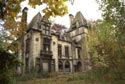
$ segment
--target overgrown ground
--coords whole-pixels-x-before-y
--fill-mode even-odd
[[[55,77],[43,78],[35,78],[31,76],[29,77],[30,76],[26,77],[26,76],[21,79],[20,81],[18,80],[16,84],[125,84],[125,80],[123,78],[122,80],[117,78],[118,77],[113,76],[113,74],[106,73],[108,72],[103,73],[96,71],[88,71],[90,72],[76,73],[64,75],[60,75]]]
[[[70,74],[66,75],[55,77],[43,79],[35,79],[24,81],[18,81],[17,84],[92,84],[92,81],[88,81],[84,79],[81,77],[79,76],[81,76],[79,72],[79,75],[78,73],[76,74],[72,74],[68,75]],[[102,83],[97,83],[96,81],[96,84],[100,84]],[[83,74],[83,73],[82,72],[82,74]]]

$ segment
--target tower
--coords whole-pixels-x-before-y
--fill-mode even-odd
[[[80,70],[86,70],[85,63],[84,64],[85,60],[84,58],[89,56],[88,55],[87,49],[88,51],[87,47],[87,43],[86,41],[88,30],[87,22],[81,12],[77,12],[76,16],[73,18],[75,19],[71,18],[71,14],[70,16],[69,14],[71,23],[70,28],[68,32],[70,33],[70,36],[72,40],[72,51],[74,51],[72,54],[74,59],[75,59],[79,59],[77,60],[78,61],[74,60],[73,65],[74,63],[74,70],[82,71]]]

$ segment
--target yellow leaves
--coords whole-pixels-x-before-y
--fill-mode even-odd
[[[19,37],[24,34],[25,34],[25,28],[27,28],[23,26],[27,24],[23,22],[24,23],[16,22],[13,20],[7,20],[5,23],[4,27],[8,30],[6,31],[9,31],[10,35],[8,38],[12,39],[10,40],[14,40],[14,39]],[[10,23],[11,23],[11,24],[10,25]]]
[[[43,0],[43,3],[47,4],[47,8],[46,8],[42,11],[44,12],[46,17],[49,18],[51,16],[56,17],[54,16],[60,15],[58,16],[63,16],[63,15],[68,13],[68,9],[66,5],[65,6],[65,2],[68,0]]]
[[[10,32],[10,37],[8,38],[19,37],[21,35],[25,34],[25,31],[26,23],[18,22],[16,20],[18,15],[18,14],[21,10],[20,4],[22,1],[26,1],[24,0],[2,0],[2,2],[0,1],[0,7],[3,7],[1,8],[0,9],[0,11],[4,11],[0,14],[0,16],[1,14],[0,19],[3,18],[1,19],[5,20],[5,22],[4,26],[7,30],[8,31]],[[35,8],[36,5],[39,5],[46,4],[46,8],[42,10],[45,14],[45,17],[48,18],[51,16],[53,17],[58,16],[62,16],[68,13],[68,9],[65,3],[66,2],[69,0],[29,0],[29,3],[28,3],[31,7]],[[20,17],[18,17],[18,18],[22,18]],[[2,3],[2,6],[1,4]]]
[[[43,0],[41,3],[41,0],[29,0],[29,5],[34,8],[35,8],[36,5],[41,5],[43,3],[47,5],[47,7],[46,8],[42,10],[45,14],[45,17],[49,18],[51,16],[56,17],[54,16],[60,15],[58,16],[63,16],[63,15],[68,13],[68,9],[66,5],[65,6],[65,2],[69,1],[67,0]]]
[[[41,5],[42,4],[41,0],[29,0],[29,3],[28,3],[31,7],[35,8],[36,5]]]

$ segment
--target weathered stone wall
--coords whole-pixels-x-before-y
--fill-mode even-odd
[[[32,47],[31,51],[32,49],[32,54],[34,63],[34,67],[36,62],[35,63],[36,59],[36,58],[40,58],[41,44],[41,36],[40,32],[34,31],[32,34],[32,42],[31,45]]]
[[[55,71],[58,72],[58,48],[57,50],[58,46],[58,40],[57,36],[52,35],[52,40],[51,44],[52,42],[51,46],[53,55],[53,59],[55,59]]]
[[[71,43],[63,41],[60,41],[59,39],[58,44],[61,44],[62,46],[62,58],[66,58],[65,55],[65,46],[68,46],[69,48],[69,59],[73,59],[72,58],[71,52],[72,54],[71,47]]]
[[[52,45],[51,46],[53,54],[53,59],[55,59],[55,69],[58,73],[58,60],[59,62],[58,58],[59,60],[58,55],[58,44],[61,44],[62,46],[62,59],[68,59],[68,58],[65,57],[65,46],[68,46],[69,48],[69,57],[70,55],[69,59],[71,59],[72,59],[72,52],[71,47],[71,43],[59,40],[58,41],[58,37],[54,35],[52,35]]]
[[[67,63],[67,60],[70,64],[70,69],[72,73],[74,65],[76,65],[78,61],[80,61],[79,57],[78,56],[78,48],[80,48],[81,49],[80,54],[82,61],[82,65],[85,65],[85,61],[89,61],[88,60],[88,59],[86,60],[87,56],[89,58],[87,42],[87,38],[86,40],[88,29],[82,26],[84,25],[88,26],[86,24],[86,22],[83,16],[80,12],[78,12],[75,17],[74,19],[73,15],[71,18],[70,16],[71,22],[70,26],[71,25],[70,29],[69,34],[65,34],[68,35],[69,35],[72,40],[72,42],[68,42],[63,40],[60,40],[58,36],[54,35],[51,35],[50,38],[52,39],[51,42],[51,50],[53,55],[52,57],[55,61],[55,70],[56,72],[60,71],[58,70],[59,66],[58,68],[59,63],[58,52],[58,44],[61,44],[62,46],[62,58],[60,59],[63,63],[64,64],[63,67],[64,67],[66,61]],[[37,23],[41,21],[41,17],[42,18],[40,14],[38,14],[33,21],[31,21],[33,25],[29,25],[31,26],[31,29],[24,37],[24,45],[22,46],[23,50],[18,51],[21,52],[18,54],[24,56],[23,58],[24,64],[25,62],[25,57],[29,57],[29,70],[33,67],[35,67],[36,59],[36,58],[40,58],[40,53],[43,48],[43,39],[41,39],[48,36],[46,35],[42,35],[40,31],[39,33],[39,25]],[[30,52],[27,54],[25,53],[26,49],[26,39],[29,38],[30,38],[30,42],[29,40],[30,46],[29,44],[30,48]],[[65,46],[68,46],[69,48],[69,57],[68,59],[65,55]],[[46,66],[48,65],[46,63],[50,63],[46,60],[42,60],[43,63],[44,61],[43,67],[44,65],[46,71],[47,69],[48,71],[48,67],[45,67]],[[32,29],[33,28],[37,29],[36,30]],[[84,67],[83,68],[84,70]]]

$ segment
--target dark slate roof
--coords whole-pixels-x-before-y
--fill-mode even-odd
[[[40,12],[35,16],[34,17],[27,27],[27,31],[29,31],[31,29],[37,29],[39,27],[39,23],[42,19],[42,17],[40,13]]]

